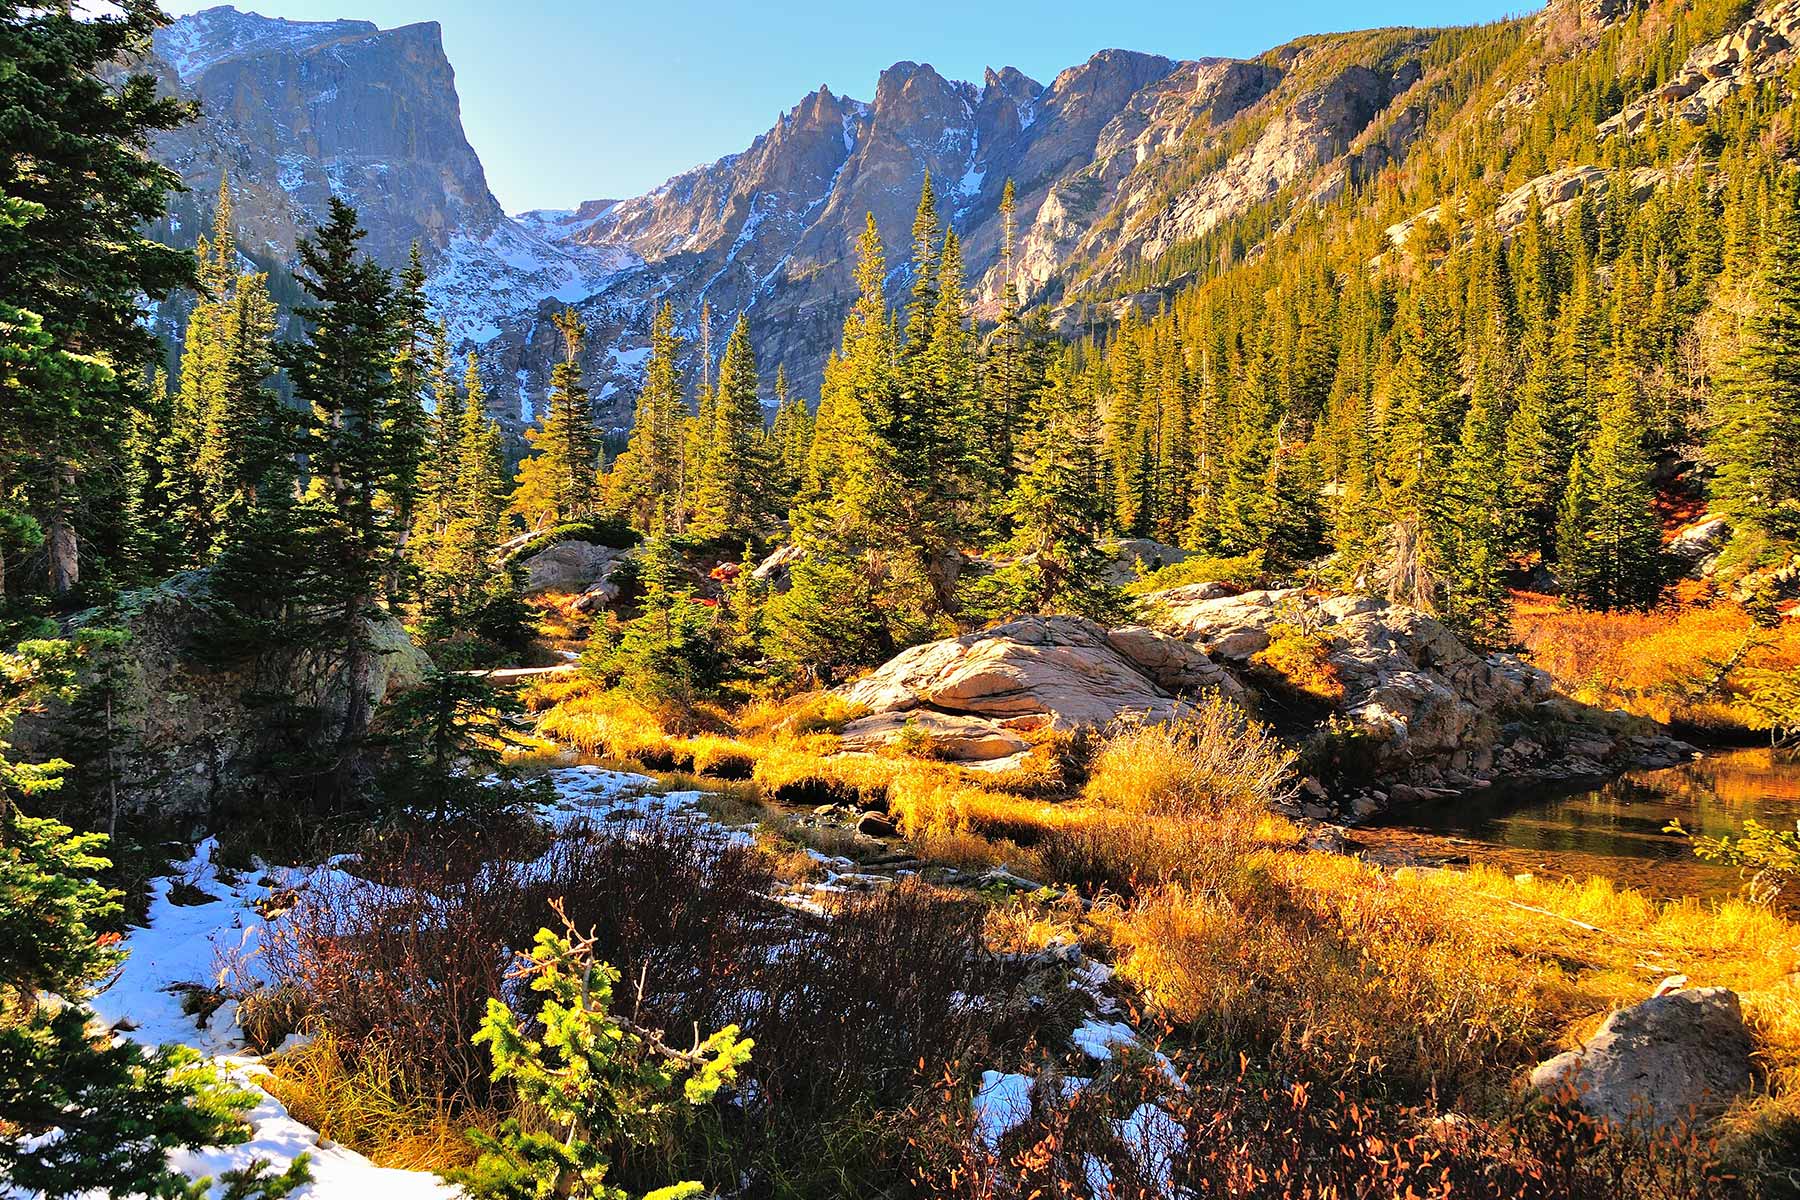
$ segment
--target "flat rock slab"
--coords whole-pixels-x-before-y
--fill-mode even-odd
[[[1239,687],[1202,652],[1149,628],[1110,631],[1088,620],[1070,617],[1026,617],[985,630],[908,649],[860,681],[839,690],[846,699],[879,714],[926,710],[983,718],[996,727],[1018,731],[1044,727],[1061,730],[1100,726],[1124,718],[1158,722],[1172,720],[1191,711],[1189,702],[1172,694],[1171,688],[1187,689],[1207,683],[1236,695]]]

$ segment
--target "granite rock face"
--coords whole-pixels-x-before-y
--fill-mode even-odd
[[[220,806],[241,798],[251,765],[265,735],[269,712],[253,702],[253,693],[272,691],[291,696],[296,705],[341,713],[348,692],[339,660],[320,650],[285,661],[283,678],[268,679],[251,648],[223,660],[208,637],[218,614],[206,571],[189,571],[153,587],[125,594],[106,612],[105,623],[130,635],[122,656],[123,693],[115,705],[124,737],[116,757],[121,773],[121,793],[133,809],[171,818],[209,815]],[[413,644],[398,619],[378,609],[367,629],[371,653],[359,685],[377,708],[388,696],[419,684],[431,666],[429,658]],[[21,726],[19,742],[39,754],[54,752],[65,728],[55,712]]]
[[[1111,631],[1090,621],[1072,617],[1027,617],[974,633],[911,648],[864,678],[838,690],[844,698],[878,715],[943,713],[982,718],[998,730],[1071,729],[1102,726],[1118,720],[1167,721],[1190,711],[1190,701],[1176,697],[1163,683],[1183,682],[1190,693],[1213,689],[1239,695],[1238,683],[1201,653],[1145,628]]]
[[[1344,785],[1354,786],[1356,772],[1387,787],[1380,800],[1432,798],[1440,789],[1459,790],[1505,777],[1597,778],[1631,766],[1668,765],[1683,759],[1692,749],[1626,719],[1581,706],[1556,694],[1550,676],[1509,653],[1479,654],[1433,617],[1379,598],[1347,595],[1318,597],[1296,589],[1221,595],[1217,584],[1198,584],[1147,595],[1149,621],[1160,630],[1195,644],[1233,670],[1248,671],[1280,627],[1304,632],[1324,645],[1326,660],[1344,690],[1332,708],[1357,763],[1346,767]]]

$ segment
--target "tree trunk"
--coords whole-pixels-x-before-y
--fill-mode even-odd
[[[68,504],[75,482],[73,469],[66,464],[59,464],[54,472],[50,514],[45,533],[49,587],[55,597],[66,597],[79,582],[79,542],[68,511]]]

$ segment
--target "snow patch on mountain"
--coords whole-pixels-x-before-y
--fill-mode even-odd
[[[344,37],[369,35],[378,31],[376,24],[363,20],[295,21],[240,12],[225,5],[201,11],[157,31],[153,36],[154,51],[174,69],[183,83],[190,83],[213,66],[233,59],[280,49],[302,50]]]
[[[522,223],[508,219],[497,224],[484,238],[458,232],[451,240],[425,287],[435,314],[448,323],[452,340],[483,344],[497,336],[508,321],[534,311],[545,299],[573,303],[595,293],[620,276],[643,268],[643,260],[625,246],[587,246],[567,241],[549,241]]]

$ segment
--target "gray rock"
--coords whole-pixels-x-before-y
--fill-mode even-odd
[[[1688,578],[1701,578],[1708,574],[1732,536],[1732,529],[1724,517],[1707,517],[1677,532],[1666,547],[1669,556],[1684,567]]]
[[[609,575],[626,550],[583,541],[570,540],[558,542],[524,560],[523,565],[526,573],[525,588],[528,593],[560,592],[583,593]]]
[[[123,739],[118,754],[124,807],[172,818],[204,814],[244,793],[269,720],[268,710],[249,699],[255,691],[290,695],[296,705],[342,715],[348,696],[341,653],[316,645],[272,665],[258,661],[254,646],[226,659],[208,641],[218,619],[207,570],[181,573],[155,586],[122,594],[104,615],[105,622],[130,634],[121,660],[123,695],[115,706]],[[432,665],[394,615],[375,609],[367,625],[368,653],[358,686],[373,706],[421,682]],[[59,751],[66,724],[54,709],[22,722],[13,739],[26,753],[45,758]],[[95,616],[83,613],[77,624]]]
[[[1157,722],[1174,719],[1190,711],[1190,704],[1161,687],[1137,661],[1120,652],[1104,628],[1088,620],[1069,617],[1026,617],[986,630],[910,648],[863,679],[838,690],[843,697],[876,713],[907,712],[922,709],[979,716],[1014,729],[1096,727],[1126,718]],[[1128,634],[1122,643],[1140,654],[1168,655],[1172,670],[1185,677],[1205,674],[1195,652],[1166,645],[1146,631]],[[1218,687],[1230,690],[1221,672]]]
[[[922,739],[923,746],[936,756],[955,761],[979,761],[1003,758],[1028,749],[1029,743],[1023,738],[992,721],[972,716],[937,712],[928,708],[878,713],[849,722],[842,731],[842,746],[845,750],[864,751],[892,744],[908,736]]]
[[[1641,1124],[1661,1131],[1716,1116],[1750,1086],[1752,1043],[1736,993],[1722,987],[1669,991],[1612,1014],[1584,1046],[1549,1059],[1533,1071],[1530,1082],[1539,1091],[1552,1095],[1573,1093],[1578,1104],[1588,1112],[1620,1125]]]

